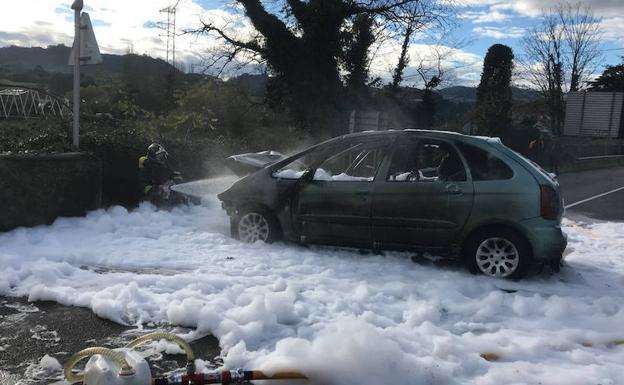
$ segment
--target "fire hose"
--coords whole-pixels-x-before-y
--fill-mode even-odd
[[[204,373],[195,373],[193,377],[190,377],[185,373],[180,372],[174,373],[167,377],[156,378],[152,380],[152,385],[194,385],[217,384],[229,385],[242,384],[254,380],[307,380],[306,376],[298,372],[290,371],[277,372],[272,374],[268,374],[258,370],[248,370],[238,369],[236,370],[221,370]]]
[[[270,374],[257,370],[245,370],[241,369],[231,370],[218,370],[205,373],[195,373],[194,354],[189,344],[180,337],[172,333],[162,332],[155,332],[143,336],[136,339],[121,349],[110,349],[102,347],[93,347],[82,350],[73,355],[65,364],[64,373],[66,380],[71,383],[80,381],[90,385],[193,385],[221,384],[228,385],[242,384],[254,380],[304,380],[308,378],[301,373],[293,371],[283,371]],[[185,351],[187,362],[186,369],[182,369],[172,372],[169,376],[152,378],[147,361],[133,349],[143,343],[162,339],[176,343]],[[76,364],[86,358],[90,358],[82,373],[74,374],[73,370]]]

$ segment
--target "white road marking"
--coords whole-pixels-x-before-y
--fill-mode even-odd
[[[621,190],[624,190],[624,186],[596,195],[582,200],[565,206],[566,209],[582,204],[587,202],[607,195]]]

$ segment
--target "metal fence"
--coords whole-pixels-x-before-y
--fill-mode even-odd
[[[350,115],[349,128],[349,133],[357,132],[373,130],[373,131],[384,130],[388,129],[389,125],[389,120],[387,114],[383,112],[374,110],[353,110]]]
[[[622,121],[622,116],[624,100],[624,93],[618,92],[570,92],[567,96],[564,130],[564,135],[571,136],[580,136],[610,138],[621,138],[624,133],[624,121]]]
[[[0,119],[19,118],[46,118],[51,116],[66,117],[70,116],[71,110],[68,101],[64,98],[36,89],[0,84]]]

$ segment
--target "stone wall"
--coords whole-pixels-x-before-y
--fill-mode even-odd
[[[0,231],[6,231],[21,226],[31,226],[50,223],[60,216],[80,216],[91,210],[99,208],[101,204],[102,176],[102,165],[99,159],[85,153],[66,153],[64,154],[42,155],[0,155]]]

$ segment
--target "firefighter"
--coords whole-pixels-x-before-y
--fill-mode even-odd
[[[143,199],[148,200],[156,204],[163,202],[169,199],[170,190],[169,189],[173,182],[180,174],[176,172],[170,167],[168,160],[168,154],[164,147],[157,143],[153,143],[148,146],[146,155],[140,157],[138,162],[141,191]]]

